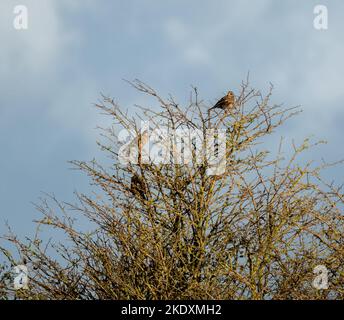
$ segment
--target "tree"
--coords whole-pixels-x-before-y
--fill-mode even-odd
[[[293,153],[288,159],[283,155],[282,142],[277,156],[272,155],[260,144],[289,118],[300,111],[296,108],[285,109],[270,102],[272,87],[267,95],[250,88],[248,81],[242,83],[233,108],[226,112],[211,109],[200,98],[194,87],[188,105],[182,108],[172,97],[164,100],[154,89],[136,79],[131,85],[140,92],[153,98],[160,104],[160,110],[139,106],[137,116],[131,117],[109,97],[103,96],[97,107],[113,118],[113,127],[102,129],[105,140],[98,145],[111,158],[111,166],[104,166],[97,162],[72,161],[74,166],[89,176],[96,189],[94,195],[76,194],[78,204],[62,203],[51,196],[36,207],[44,215],[37,225],[64,231],[67,242],[51,244],[42,242],[39,232],[33,239],[21,241],[11,232],[5,239],[16,246],[22,259],[26,259],[30,274],[29,289],[15,292],[17,296],[27,299],[320,299],[340,299],[344,297],[343,244],[343,196],[340,186],[324,181],[320,172],[332,164],[324,163],[318,166],[310,162],[302,164],[299,157],[306,150],[319,144],[306,139],[301,145],[293,145]],[[315,266],[324,265],[328,271],[328,289],[316,289],[313,285]],[[4,270],[0,293],[5,298],[11,296],[12,287]],[[92,231],[83,231],[73,220],[78,213],[93,225]],[[125,129],[132,134],[131,142],[123,145],[121,129]],[[8,266],[16,264],[13,255],[2,248],[7,257]],[[160,150],[152,155],[145,148],[149,140],[151,149]],[[149,127],[140,128],[140,120],[149,120]],[[47,246],[57,249],[55,254],[48,254]],[[176,132],[188,132],[180,140]],[[154,139],[147,133],[154,132]]]

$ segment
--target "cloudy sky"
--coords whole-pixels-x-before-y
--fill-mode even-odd
[[[344,2],[340,0],[323,1],[273,0],[218,0],[214,1],[196,0],[131,0],[127,1],[99,0],[0,0],[0,145],[2,153],[0,159],[0,234],[5,231],[6,220],[19,235],[31,234],[33,227],[31,221],[39,216],[32,205],[44,192],[53,193],[61,200],[73,200],[73,190],[89,191],[88,180],[78,172],[70,170],[69,159],[89,160],[100,156],[95,143],[100,133],[94,128],[107,120],[91,105],[99,99],[100,92],[113,96],[119,103],[128,109],[143,98],[121,80],[139,78],[157,89],[162,95],[173,94],[179,102],[187,101],[191,85],[197,86],[203,99],[211,104],[231,87],[236,91],[249,71],[252,83],[257,88],[267,91],[270,81],[275,85],[274,102],[290,106],[301,105],[304,112],[281,129],[280,134],[289,139],[300,139],[311,134],[330,143],[309,157],[316,159],[324,155],[327,160],[344,159],[342,143],[344,112],[344,58]],[[313,25],[314,16],[313,9],[318,3],[328,7],[328,30],[316,30]],[[13,26],[14,15],[13,10],[16,5],[25,5],[28,10],[28,30],[15,30]],[[343,182],[344,170],[328,171],[329,177]]]

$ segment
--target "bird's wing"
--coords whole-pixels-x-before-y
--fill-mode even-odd
[[[224,103],[225,103],[225,97],[224,97],[220,99],[213,107],[208,110],[211,110],[217,108],[222,108]]]

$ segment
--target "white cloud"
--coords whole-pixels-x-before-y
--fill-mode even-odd
[[[1,73],[11,77],[11,75],[16,76],[15,72],[22,73],[29,72],[32,76],[37,75],[41,76],[46,75],[56,67],[56,63],[67,49],[81,41],[81,35],[74,29],[67,28],[64,23],[62,12],[66,10],[76,10],[83,6],[90,7],[91,2],[87,0],[81,2],[61,0],[62,1],[46,0],[24,0],[19,3],[26,6],[28,10],[28,30],[15,30],[13,26],[13,21],[15,17],[13,10],[18,3],[11,1],[6,1],[2,0],[0,3],[0,38],[2,43],[0,53],[0,69]]]
[[[195,30],[189,26],[185,25],[182,21],[176,18],[171,18],[166,21],[164,28],[167,37],[170,42],[177,50],[176,54],[180,54],[185,63],[199,65],[204,65],[209,64],[210,58],[207,47],[202,44],[202,43],[195,34]]]
[[[0,36],[3,40],[3,44],[0,53],[0,59],[5,62],[5,70],[8,73],[14,73],[15,71],[37,73],[50,69],[62,49],[66,39],[61,33],[60,24],[54,3],[54,1],[25,1],[28,11],[28,17],[29,25],[28,30],[15,30],[12,23],[15,16],[13,12],[14,4],[7,1],[0,3],[0,17],[1,23]]]
[[[91,109],[91,104],[96,98],[101,88],[97,88],[95,80],[90,78],[87,72],[84,73],[76,67],[72,70],[73,59],[69,60],[69,53],[79,49],[79,45],[85,40],[82,30],[79,30],[77,25],[66,24],[66,13],[80,10],[84,3],[87,9],[91,6],[91,1],[43,0],[24,0],[20,3],[28,8],[28,30],[15,30],[13,25],[15,1],[2,1],[0,3],[0,39],[2,44],[0,52],[0,77],[6,85],[1,88],[6,102],[1,107],[10,111],[7,116],[3,114],[3,122],[11,125],[12,129],[16,124],[16,117],[31,113],[37,113],[38,118],[42,112],[49,116],[51,120],[67,130],[73,130],[76,135],[83,135],[87,140],[88,134],[95,134],[92,130],[95,126],[93,120],[95,111]],[[14,97],[17,102],[12,102]],[[75,70],[79,71],[75,75]]]

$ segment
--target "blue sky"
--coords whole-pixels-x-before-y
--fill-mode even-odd
[[[124,107],[129,108],[145,100],[121,80],[138,78],[148,83],[163,95],[173,94],[180,103],[187,102],[191,85],[198,86],[201,97],[207,102],[212,103],[231,87],[235,92],[249,70],[253,86],[265,91],[271,81],[276,89],[272,101],[290,106],[301,105],[305,112],[281,129],[280,134],[291,140],[314,134],[316,138],[329,140],[329,144],[308,156],[317,160],[323,156],[328,160],[343,159],[342,138],[343,133],[344,71],[344,2],[340,0],[323,1],[269,0],[218,0],[214,1],[194,0],[131,0],[127,1],[93,0],[0,0],[0,145],[2,153],[0,159],[0,233],[4,232],[6,219],[19,235],[31,234],[33,230],[32,220],[39,216],[31,202],[37,202],[42,192],[54,193],[61,200],[73,201],[73,190],[89,191],[88,179],[78,172],[70,170],[69,159],[89,160],[100,155],[95,145],[100,133],[94,128],[109,122],[91,105],[99,99],[100,92],[111,95]],[[13,29],[13,7],[19,4],[26,5],[29,13],[29,28],[23,32]],[[329,29],[320,31],[313,28],[313,9],[316,4],[327,5],[329,15]],[[343,168],[326,173],[340,183],[344,177]]]

